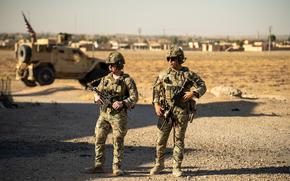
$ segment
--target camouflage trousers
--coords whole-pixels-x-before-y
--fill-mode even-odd
[[[113,140],[113,166],[117,166],[121,167],[121,162],[123,158],[124,146],[124,138],[127,132],[127,114],[124,110],[119,113],[115,114],[111,114],[108,112],[103,112],[101,111],[100,115],[97,121],[95,131],[95,166],[103,166],[105,161],[105,143],[108,135],[112,130]]]
[[[173,158],[173,167],[181,167],[182,159],[183,161],[184,147],[184,142],[185,134],[189,119],[189,116],[188,111],[184,110],[180,108],[176,107],[173,111],[171,118],[172,121],[171,124],[165,124],[162,129],[162,130],[158,129],[158,136],[156,150],[156,164],[160,164],[164,163],[165,155],[165,151],[167,143],[171,130],[174,129],[175,133],[174,137]]]

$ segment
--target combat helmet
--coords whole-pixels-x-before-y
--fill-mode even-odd
[[[177,59],[180,64],[184,63],[185,59],[186,61],[186,56],[185,58],[184,53],[181,47],[173,46],[172,46],[167,54],[166,59],[167,57],[167,61],[168,61],[172,58],[177,58]]]
[[[116,64],[118,68],[122,69],[124,67],[125,61],[125,60],[122,54],[116,51],[112,52],[111,52],[107,58],[106,61],[107,64]]]

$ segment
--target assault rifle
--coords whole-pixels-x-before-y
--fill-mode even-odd
[[[161,105],[161,106],[164,111],[164,112],[163,116],[159,117],[157,125],[157,127],[161,130],[165,124],[172,124],[172,119],[171,121],[170,117],[174,108],[177,104],[183,97],[185,94],[185,90],[188,85],[191,81],[190,82],[187,78],[182,85],[183,86],[178,87],[177,86],[173,92],[173,96],[171,99],[172,104],[170,105],[165,99],[164,101]]]
[[[89,87],[88,89],[95,92],[99,95],[102,102],[102,108],[100,109],[104,110],[108,107],[111,107],[113,103],[117,100],[118,100],[119,96],[109,94],[107,91],[101,91],[97,90],[97,87]]]

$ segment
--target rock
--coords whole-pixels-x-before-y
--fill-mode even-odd
[[[221,96],[230,96],[241,97],[242,95],[242,91],[233,87],[229,86],[220,85],[215,87],[210,90],[211,93],[218,97]]]

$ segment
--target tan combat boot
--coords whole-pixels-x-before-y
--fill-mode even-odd
[[[154,167],[150,170],[150,175],[155,175],[160,173],[165,167],[164,168],[164,163],[156,163]]]
[[[120,166],[116,165],[114,165],[112,169],[113,171],[113,175],[115,176],[119,176],[124,175],[124,171],[122,170]]]
[[[103,173],[104,173],[103,167],[100,165],[101,166],[97,166],[86,168],[85,167],[84,173],[88,174]]]
[[[181,177],[183,174],[183,172],[182,172],[180,167],[174,167],[172,171],[172,174],[176,177]]]

